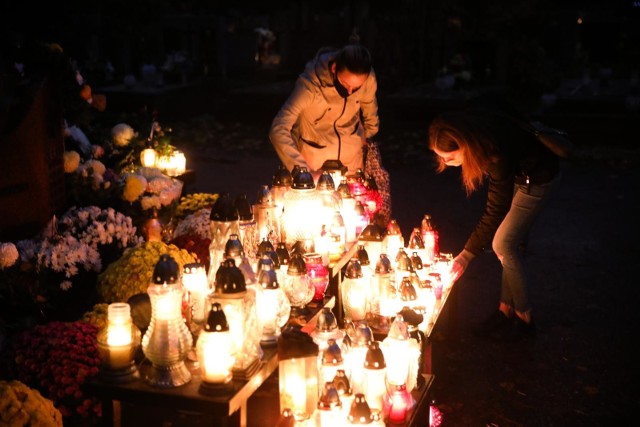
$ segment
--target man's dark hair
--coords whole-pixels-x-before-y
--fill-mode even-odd
[[[372,66],[372,62],[370,53],[364,46],[357,44],[348,44],[339,50],[335,57],[336,68],[336,72],[346,69],[355,74],[366,74],[370,73]]]

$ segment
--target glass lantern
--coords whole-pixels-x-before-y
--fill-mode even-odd
[[[325,293],[330,281],[329,276],[329,271],[327,267],[323,262],[322,256],[318,253],[314,252],[310,252],[303,255],[304,262],[307,270],[307,274],[315,290],[314,296],[312,301],[318,303],[322,303],[324,300]]]
[[[364,246],[370,258],[370,259],[378,260],[381,254],[389,254],[383,250],[383,241],[386,233],[384,229],[371,220],[368,225],[363,229],[358,238],[358,242]]]
[[[395,219],[391,219],[387,225],[383,245],[383,252],[387,254],[392,257],[395,257],[399,250],[404,247],[404,239],[399,225]]]
[[[373,412],[382,413],[384,406],[384,398],[387,392],[386,378],[387,370],[385,358],[380,346],[380,342],[374,340],[369,343],[368,349],[365,357],[364,368],[364,393],[369,404]]]
[[[302,256],[298,252],[290,257],[287,269],[283,288],[287,297],[291,305],[291,317],[303,316],[311,312],[306,306],[313,298],[315,294],[315,288],[307,274],[306,265]]]
[[[101,376],[109,382],[125,382],[132,381],[137,375],[137,369],[135,365],[135,354],[140,345],[141,335],[140,330],[132,323],[129,303],[118,302],[109,304],[107,314],[107,325],[97,333],[97,340],[98,348],[101,359]]]
[[[286,237],[286,243],[291,246],[298,240],[309,240],[313,241],[320,232],[322,224],[322,201],[315,190],[315,183],[311,174],[306,167],[301,167],[299,172],[293,176],[293,180],[291,188],[285,195],[283,216],[284,233]]]
[[[321,170],[330,174],[336,190],[339,185],[342,181],[343,177],[346,179],[347,168],[343,164],[339,159],[331,159],[325,161],[322,166]]]
[[[217,303],[212,303],[203,331],[199,334],[196,345],[196,352],[201,374],[202,380],[199,390],[201,394],[212,395],[231,391],[232,370],[235,360],[233,349],[233,343],[227,320],[221,305]]]
[[[234,202],[229,193],[222,193],[216,200],[211,210],[210,217],[211,242],[209,247],[210,257],[210,267],[208,270],[208,279],[210,288],[214,287],[215,275],[220,264],[225,258],[225,246],[231,235],[234,234],[239,235],[239,214]]]
[[[356,324],[350,323],[347,331],[351,340],[351,348],[347,357],[353,393],[365,392],[364,371],[364,364],[369,344],[374,338],[372,330],[366,322],[360,322]]]
[[[291,307],[289,302],[277,279],[276,271],[273,268],[273,262],[269,255],[265,254],[262,259],[261,267],[258,273],[257,288],[257,307],[258,319],[260,323],[262,332],[261,341],[262,345],[273,345],[277,343],[277,338],[280,334],[282,328],[289,318]]]
[[[401,425],[405,423],[409,412],[415,405],[415,401],[405,385],[401,384],[402,385],[390,385],[390,389],[387,397],[386,397],[384,413],[388,414],[387,417],[389,423],[393,425]]]
[[[345,362],[342,353],[342,349],[335,339],[332,338],[328,340],[327,347],[323,350],[320,351],[320,377],[323,382],[332,382],[338,371],[339,370],[346,372]]]
[[[205,266],[200,263],[190,263],[184,265],[183,270],[182,282],[189,296],[188,300],[190,304],[192,321],[197,325],[202,325],[206,318],[207,313],[206,306],[206,300],[208,292],[208,281]]]
[[[315,413],[315,425],[320,426],[338,426],[341,424],[343,414],[340,396],[333,382],[331,381],[325,381],[317,405],[317,409]]]
[[[280,239],[280,233],[278,217],[276,210],[277,208],[271,191],[267,185],[262,185],[257,194],[254,210],[257,223],[258,238],[260,242],[264,238],[268,239],[272,236],[275,236],[276,243],[271,243],[275,245]]]
[[[422,237],[425,252],[423,261],[429,264],[433,264],[439,253],[439,232],[433,227],[431,215],[425,214],[421,222],[420,230]]]
[[[315,328],[310,334],[311,337],[318,347],[320,352],[324,351],[329,345],[329,341],[333,339],[344,350],[342,355],[346,355],[346,347],[344,342],[345,338],[345,332],[339,329],[335,315],[333,313],[329,307],[323,307],[318,315],[318,317]]]
[[[388,384],[397,386],[404,385],[410,393],[416,386],[416,380],[419,370],[420,346],[416,339],[411,338],[409,331],[409,326],[401,314],[397,314],[391,325],[388,335],[383,340],[380,346],[384,354],[387,365],[387,380]]]
[[[384,427],[385,424],[379,412],[373,412],[369,406],[364,393],[356,393],[348,413],[346,425],[349,426],[357,426],[366,425],[372,427]]]
[[[279,398],[280,408],[290,408],[297,422],[301,422],[310,419],[316,408],[318,400],[318,347],[307,333],[303,332],[299,326],[289,325],[283,329],[282,333],[278,339],[278,354]]]
[[[147,290],[151,303],[151,320],[142,340],[142,348],[144,355],[152,362],[152,368],[147,374],[145,379],[150,385],[160,387],[175,387],[188,383],[192,376],[185,364],[185,359],[193,345],[193,338],[182,316],[182,299],[185,291],[179,276],[179,265],[169,254],[162,254],[154,269],[151,283]]]
[[[354,258],[348,261],[345,270],[344,278],[340,286],[342,302],[344,311],[345,319],[357,322],[365,320],[368,305],[370,288],[370,283],[365,280],[362,271],[361,266],[358,260]]]
[[[252,264],[256,259],[256,253],[255,253],[259,240],[256,220],[254,216],[253,207],[247,198],[246,194],[239,194],[235,199],[234,204],[238,212],[239,221],[238,226],[239,230],[238,234],[238,238],[244,250],[244,254],[248,259],[249,263]]]
[[[229,258],[222,263],[216,274],[215,292],[209,295],[209,303],[217,302],[221,305],[229,324],[236,358],[233,371],[234,378],[243,379],[250,377],[258,367],[263,353],[260,345],[261,331],[256,309],[256,289],[246,286],[243,273],[235,265],[234,259]]]

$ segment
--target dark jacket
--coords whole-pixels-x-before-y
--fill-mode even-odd
[[[488,193],[484,210],[480,219],[465,245],[465,249],[476,255],[490,247],[494,234],[510,209],[514,190],[514,183],[524,181],[527,177],[532,185],[548,183],[556,176],[559,170],[559,159],[537,139],[531,131],[506,115],[478,109],[468,111],[469,114],[478,114],[482,121],[486,126],[486,133],[493,136],[492,140],[495,147],[495,160],[491,164],[487,172],[488,182]]]

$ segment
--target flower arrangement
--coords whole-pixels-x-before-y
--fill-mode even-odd
[[[179,265],[181,270],[185,264],[195,262],[194,256],[187,251],[174,245],[161,242],[146,242],[138,246],[127,250],[120,259],[110,264],[98,277],[97,284],[98,293],[101,303],[126,302],[131,297],[139,293],[146,293],[152,278],[153,271],[162,254],[170,254]]]
[[[83,206],[95,205],[94,206],[106,207],[112,204],[117,188],[118,177],[114,170],[106,167],[104,163],[96,159],[90,159],[83,162],[81,159],[80,154],[75,151],[65,151],[64,156],[64,165],[66,185],[68,201],[70,205]]]
[[[107,324],[108,308],[108,304],[104,303],[95,304],[91,310],[84,313],[80,321],[92,324],[98,328],[98,330],[103,329]]]
[[[206,193],[191,193],[193,194],[188,194],[181,197],[177,206],[175,216],[178,218],[183,218],[205,208],[211,209],[217,200],[219,196],[218,194]]]
[[[54,406],[52,401],[43,397],[39,391],[31,388],[20,381],[15,380],[11,381],[0,380],[0,425],[21,427],[25,426],[40,427],[63,427],[63,418],[61,412]]]
[[[211,240],[212,236],[210,222],[211,222],[210,218],[211,208],[204,208],[194,212],[179,220],[175,229],[173,237],[177,238],[183,235],[195,235],[202,239],[207,239]]]
[[[17,242],[21,262],[31,270],[31,274],[36,277],[37,285],[32,297],[45,304],[51,318],[74,320],[85,311],[86,306],[94,303],[97,297],[95,286],[98,274],[111,262],[119,258],[126,248],[133,247],[141,243],[143,239],[137,235],[131,218],[111,208],[102,209],[94,206],[80,208],[73,207],[63,214],[59,220],[54,217],[49,230],[34,238]]]
[[[177,179],[171,178],[163,174],[159,169],[146,167],[142,167],[137,169],[134,173],[127,174],[124,179],[125,184],[122,195],[123,199],[130,203],[139,202],[142,210],[148,210],[152,208],[160,209],[177,202],[180,198],[183,186],[183,182]]]
[[[98,327],[85,322],[64,322],[54,321],[43,325],[39,325],[15,335],[7,347],[7,359],[8,377],[15,379],[39,391],[45,398],[50,399],[63,416],[65,422],[79,420],[94,420],[101,415],[101,405],[97,398],[85,395],[81,387],[87,379],[98,374],[100,362],[96,339]]]
[[[197,262],[201,263],[205,266],[205,270],[208,270],[210,262],[210,250],[211,238],[204,238],[199,235],[190,233],[188,234],[182,234],[174,238],[170,243],[189,252],[195,257]]]

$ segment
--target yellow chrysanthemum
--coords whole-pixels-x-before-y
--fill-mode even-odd
[[[61,412],[55,408],[52,401],[43,397],[38,390],[32,389],[21,382],[16,380],[12,381],[3,381],[0,381],[0,426],[14,426],[18,427],[27,426],[50,427],[63,427],[63,418]]]
[[[132,296],[139,293],[145,293],[152,280],[153,271],[162,254],[169,254],[178,264],[181,272],[185,264],[196,262],[195,258],[187,251],[172,244],[168,245],[162,242],[146,242],[139,246],[126,250],[122,257],[108,266],[98,277],[97,287],[100,298],[103,303],[107,303],[127,301]]]
[[[106,326],[107,322],[108,304],[104,303],[101,303],[93,305],[92,310],[83,314],[81,321],[92,324],[96,326],[100,329],[102,329]]]
[[[123,199],[129,202],[133,202],[139,198],[145,191],[147,186],[147,180],[140,175],[135,174],[131,174],[126,177],[125,183],[125,187],[123,193]]]

